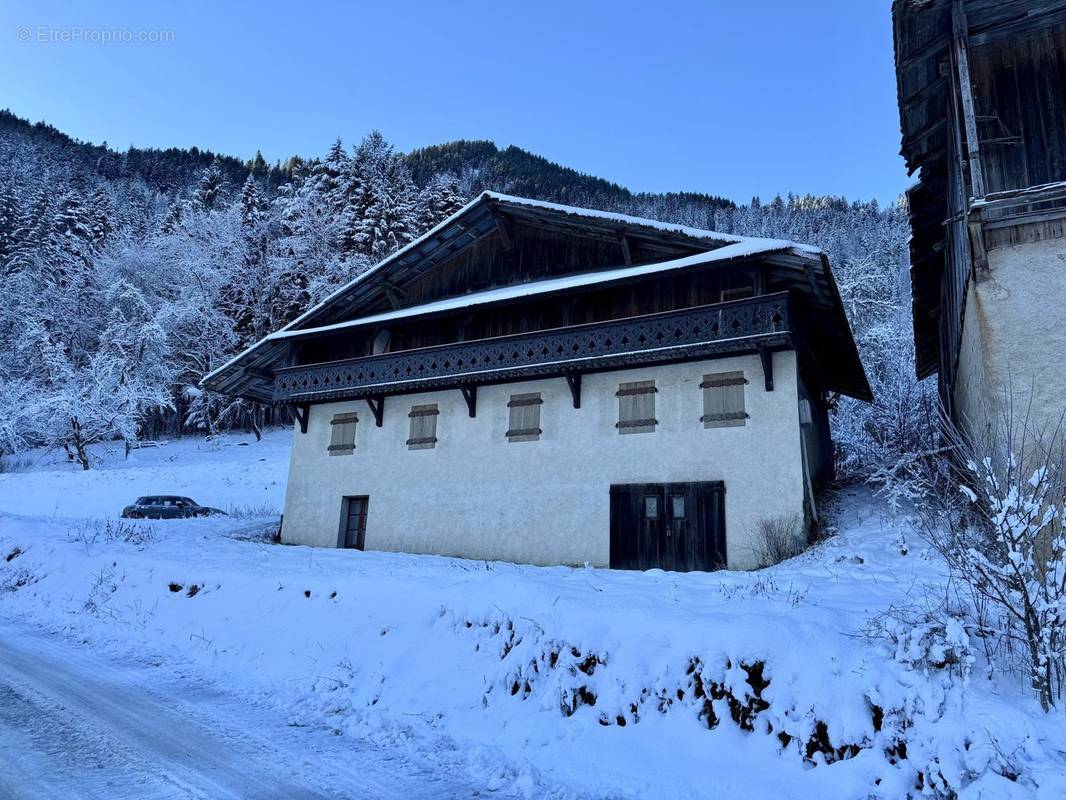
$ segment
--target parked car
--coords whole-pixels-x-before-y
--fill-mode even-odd
[[[188,497],[176,496],[144,496],[136,499],[134,503],[125,507],[120,515],[124,518],[139,519],[164,519],[202,517],[226,514],[222,510],[200,505]]]

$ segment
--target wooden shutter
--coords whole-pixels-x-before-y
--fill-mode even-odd
[[[509,442],[515,442],[534,441],[538,440],[542,432],[540,425],[540,411],[542,402],[541,393],[526,393],[513,395],[508,403],[509,415],[509,425],[506,435]]]
[[[616,395],[619,400],[619,420],[616,424],[620,434],[654,432],[657,424],[655,416],[655,395],[657,391],[654,380],[621,383]]]
[[[744,426],[748,417],[745,411],[745,387],[747,383],[743,371],[704,375],[701,387],[703,392],[704,412],[701,418],[705,428]]]
[[[437,419],[439,412],[437,404],[414,405],[409,413],[410,425],[409,437],[407,441],[408,448],[412,450],[421,449],[433,449],[437,443],[436,430]]]
[[[338,455],[351,454],[355,447],[356,426],[358,421],[357,413],[335,414],[331,421],[331,439],[328,449],[329,455]]]

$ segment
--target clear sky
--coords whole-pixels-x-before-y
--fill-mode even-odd
[[[908,183],[900,157],[888,0],[681,0],[671,3],[567,0],[312,2],[13,2],[0,2],[0,105],[34,121],[43,120],[80,139],[125,146],[194,146],[247,158],[258,148],[270,162],[294,154],[320,156],[338,134],[350,144],[375,127],[401,150],[462,138],[493,139],[641,191],[691,190],[725,195],[739,201],[793,191],[891,201]]]

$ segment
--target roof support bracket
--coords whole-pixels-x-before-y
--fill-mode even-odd
[[[367,403],[375,419],[376,427],[383,427],[383,416],[385,397],[382,395],[371,396],[366,398]]]
[[[477,393],[477,385],[461,386],[460,390],[468,408],[469,415],[472,419],[476,417]]]
[[[758,352],[761,360],[764,378],[765,391],[770,392],[774,390],[773,365],[773,354],[767,347],[759,347]]]
[[[301,433],[306,434],[308,429],[309,413],[309,404],[300,404],[292,407],[292,411],[296,419],[299,424]]]
[[[580,409],[581,405],[582,374],[579,372],[572,372],[565,375],[572,397],[574,409]]]
[[[633,265],[633,260],[629,240],[624,232],[620,232],[618,236],[624,263],[627,267]]]

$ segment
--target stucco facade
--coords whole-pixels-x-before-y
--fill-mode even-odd
[[[954,390],[955,414],[962,428],[980,442],[991,428],[1000,425],[1005,398],[1012,392],[1016,408],[1024,414],[1032,399],[1031,421],[1037,425],[1058,419],[1066,405],[1061,391],[1066,382],[1066,306],[1059,300],[1066,295],[1066,246],[1060,239],[996,248],[988,252],[989,270],[970,285],[962,330],[957,376]]]
[[[363,400],[311,406],[306,434],[294,433],[282,537],[285,542],[336,548],[341,538],[343,497],[368,496],[365,542],[366,549],[438,554],[536,564],[610,564],[610,484],[725,481],[727,565],[741,569],[755,566],[752,538],[762,518],[803,515],[805,495],[796,357],[792,350],[774,353],[774,390],[766,392],[758,356],[744,356],[584,375],[581,408],[574,409],[566,380],[558,378],[480,387],[474,419],[458,390],[388,397],[380,429]],[[742,370],[748,381],[745,390],[746,425],[736,427],[704,428],[701,383],[703,374]],[[655,380],[655,415],[659,422],[655,432],[621,435],[616,427],[620,382]],[[508,400],[513,394],[541,392],[540,440],[508,442]],[[434,448],[408,450],[410,407],[434,403],[439,407]],[[342,455],[328,453],[333,416],[352,412],[359,413],[354,453]]]

